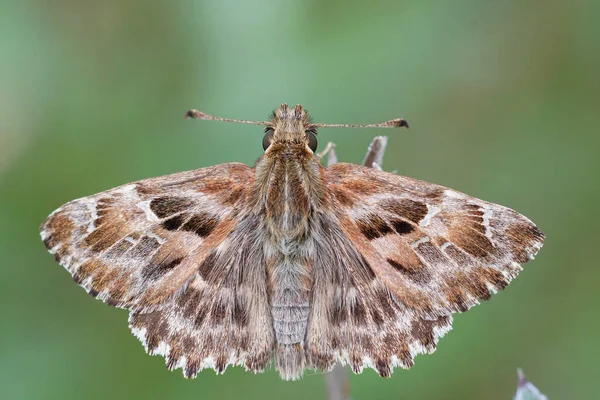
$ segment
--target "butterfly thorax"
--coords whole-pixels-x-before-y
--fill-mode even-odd
[[[319,209],[327,202],[325,186],[322,176],[323,170],[317,157],[307,151],[304,144],[290,143],[272,145],[269,152],[256,164],[256,185],[254,193],[256,197],[258,207],[265,218],[268,230],[273,239],[289,241],[301,241],[306,239],[313,211]]]

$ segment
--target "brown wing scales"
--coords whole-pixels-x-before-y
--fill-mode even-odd
[[[318,257],[313,268],[313,288],[311,296],[311,310],[306,340],[307,346],[307,365],[322,370],[329,370],[338,362],[349,365],[358,374],[366,367],[374,368],[381,376],[390,376],[395,366],[409,368],[417,354],[433,352],[438,341],[451,327],[451,315],[427,319],[400,301],[396,295],[390,291],[383,280],[377,276],[371,265],[353,244],[337,222],[324,220],[320,225],[315,244]]]
[[[492,293],[506,286],[521,270],[520,264],[533,258],[543,243],[543,234],[525,217],[505,207],[483,201],[443,187],[351,164],[336,164],[327,169],[328,182],[334,194],[350,192],[343,176],[353,181],[349,188],[359,187],[361,181],[370,187],[362,202],[349,207],[339,203],[341,226],[354,245],[368,261],[375,273],[403,303],[429,318],[446,315],[450,312],[465,311],[480,300],[489,298]]]
[[[72,275],[75,281],[93,295],[116,306],[137,309],[149,309],[157,306],[178,292],[191,278],[211,250],[219,245],[237,225],[232,216],[237,212],[234,201],[224,205],[221,199],[241,198],[243,190],[253,178],[251,169],[241,164],[224,164],[218,166],[140,181],[68,203],[57,210],[42,224],[41,233],[46,246]]]
[[[252,169],[241,164],[226,164],[137,182],[68,203],[53,213],[42,225],[42,236],[47,247],[80,285],[93,295],[114,305],[130,309],[130,328],[143,343],[149,353],[164,355],[170,369],[182,367],[186,377],[194,377],[202,368],[211,368],[220,373],[229,365],[241,365],[254,372],[262,371],[271,359],[274,345],[273,328],[268,299],[261,238],[258,217],[240,215],[240,202],[244,202],[249,183],[254,179]]]
[[[324,172],[331,200],[330,209],[314,210],[311,215],[311,231],[304,248],[313,261],[308,319],[304,343],[295,343],[304,359],[299,365],[328,370],[337,362],[349,364],[356,373],[369,366],[383,376],[389,376],[395,366],[409,368],[417,354],[433,352],[440,337],[451,329],[452,312],[465,311],[509,283],[542,246],[544,235],[525,217],[509,209],[443,187],[351,164],[335,164]],[[269,295],[269,262],[266,258],[265,221],[255,212],[245,212],[254,178],[251,168],[240,164],[227,164],[141,181],[70,202],[57,210],[41,226],[43,242],[79,284],[91,294],[114,305],[131,309],[129,326],[151,354],[163,354],[170,369],[182,367],[187,378],[207,367],[222,373],[228,365],[241,365],[252,371],[262,371],[274,356],[276,337]],[[293,320],[283,315],[281,331]],[[290,378],[300,377],[302,371],[292,370]]]
[[[533,258],[543,244],[543,234],[525,217],[507,208],[482,201],[447,188],[351,164],[335,164],[326,170],[326,179],[333,198],[337,219],[325,224],[331,232],[323,232],[319,235],[324,243],[318,252],[321,256],[314,268],[311,320],[307,336],[310,363],[317,368],[330,369],[336,361],[349,364],[356,373],[366,367],[374,368],[381,376],[389,376],[396,365],[409,369],[416,354],[433,352],[440,337],[451,329],[452,312],[465,311],[507,285],[521,270],[520,264]]]
[[[268,298],[264,256],[259,231],[251,228],[259,223],[253,216],[240,221],[238,227],[223,241],[222,251],[213,253],[205,259],[203,265],[190,283],[179,296],[159,309],[145,313],[132,311],[129,320],[132,331],[142,342],[149,353],[164,355],[168,369],[182,368],[185,377],[194,378],[201,369],[212,368],[218,373],[223,373],[228,365],[240,365],[253,372],[262,372],[273,357],[274,339],[273,325]],[[204,267],[208,262],[211,268]]]

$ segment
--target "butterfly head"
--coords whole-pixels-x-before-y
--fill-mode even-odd
[[[292,108],[285,104],[283,104],[273,112],[270,119],[266,124],[265,131],[265,135],[263,139],[263,147],[266,152],[273,144],[279,143],[283,144],[288,143],[305,144],[311,152],[316,151],[317,145],[317,127],[311,121],[310,117],[305,109],[299,104]]]

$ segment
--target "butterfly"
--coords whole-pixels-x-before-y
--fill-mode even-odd
[[[410,368],[417,354],[434,352],[439,339],[451,329],[453,313],[465,311],[504,287],[521,271],[521,264],[531,260],[543,245],[544,235],[530,220],[509,208],[489,203],[445,187],[355,164],[337,163],[325,168],[316,152],[318,127],[409,127],[401,118],[378,124],[356,125],[313,124],[302,106],[280,106],[265,123],[214,117],[193,109],[186,116],[198,119],[228,121],[265,125],[264,152],[253,168],[240,163],[230,163],[138,181],[67,203],[52,213],[41,226],[41,236],[47,248],[89,294],[110,304],[130,310],[129,326],[150,354],[164,355],[168,369],[182,368],[185,377],[194,377],[205,367],[222,374],[229,365],[242,366],[253,372],[261,372],[272,363],[284,380],[300,379],[305,369],[331,370],[336,363],[348,364],[356,374],[368,367],[387,378],[395,367]]]

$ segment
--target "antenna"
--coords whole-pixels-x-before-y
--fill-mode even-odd
[[[269,122],[259,121],[242,120],[217,117],[213,116],[200,111],[198,110],[192,109],[185,113],[186,118],[198,119],[203,120],[212,120],[226,122],[242,123],[246,124],[261,125],[265,125]]]
[[[404,127],[409,128],[408,122],[402,118],[398,118],[379,123],[365,124],[324,124],[322,123],[312,124],[310,125],[316,127],[337,128],[393,128]],[[188,118],[204,120],[212,120],[224,122],[229,122],[259,125],[267,125],[271,122],[263,121],[258,121],[242,120],[218,117],[210,115],[195,109],[192,109],[186,112],[185,117]]]
[[[365,124],[324,124],[318,123],[313,125],[317,127],[338,128],[393,128],[404,127],[409,128],[409,124],[405,119],[401,118],[394,119],[379,123]]]

